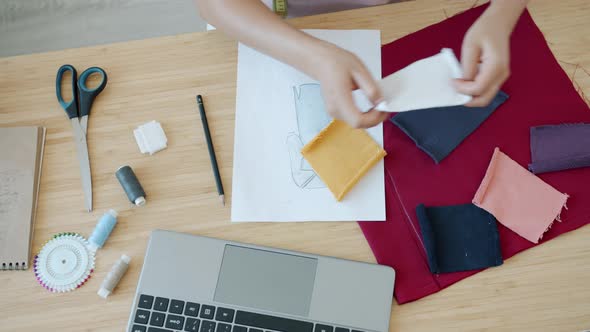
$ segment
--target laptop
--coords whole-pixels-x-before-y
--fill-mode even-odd
[[[395,272],[390,267],[228,241],[162,230],[156,230],[151,233],[127,328],[127,332],[167,332],[178,331],[201,332],[268,332],[272,331],[289,332],[388,332]]]

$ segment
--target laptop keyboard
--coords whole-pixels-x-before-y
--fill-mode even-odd
[[[172,332],[176,331],[199,332],[269,332],[273,331],[288,332],[363,332],[357,330],[321,324],[315,324],[311,322],[280,317],[216,306],[165,298],[142,294],[139,299],[138,306],[135,313],[131,332]]]

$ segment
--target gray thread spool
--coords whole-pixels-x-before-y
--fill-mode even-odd
[[[100,296],[106,299],[110,295],[114,289],[118,284],[122,277],[128,269],[130,260],[131,258],[126,255],[122,255],[120,259],[115,263],[103,281],[100,288],[97,293]]]
[[[130,201],[136,205],[141,206],[145,205],[146,201],[145,197],[146,195],[139,181],[130,166],[125,165],[120,167],[115,174],[117,178],[122,186]]]

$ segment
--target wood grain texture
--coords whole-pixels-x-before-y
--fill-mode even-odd
[[[51,294],[37,284],[32,272],[0,272],[0,331],[121,331],[125,328],[150,230],[159,228],[370,262],[375,261],[357,223],[229,224],[229,207],[223,208],[219,203],[195,100],[196,93],[204,96],[222,177],[230,202],[236,77],[236,43],[216,31],[0,59],[0,125],[42,125],[47,127],[47,138],[33,248],[36,253],[53,233],[70,231],[89,236],[99,216],[111,207],[120,212],[119,223],[103,249],[98,252],[95,273],[86,285],[69,294]],[[422,300],[392,308],[391,331],[578,331],[590,328],[590,267],[589,226],[520,254],[506,261],[502,267],[488,270]],[[93,65],[102,66],[109,74],[109,84],[94,104],[88,134],[94,192],[94,213],[85,212],[75,149],[69,124],[55,97],[54,82],[57,67],[67,62],[82,70]],[[443,1],[418,1],[299,19],[291,22],[300,28],[381,29],[384,44],[471,7],[474,1],[447,0]],[[590,91],[590,24],[590,3],[584,0],[536,0],[531,3],[531,12],[546,36],[556,56],[582,93]],[[140,155],[131,129],[153,119],[161,122],[169,140],[169,148],[152,156]],[[140,208],[131,207],[113,174],[124,163],[132,166],[147,192],[147,206]],[[105,301],[96,295],[97,289],[113,263],[123,252],[133,257],[130,269],[115,292]]]

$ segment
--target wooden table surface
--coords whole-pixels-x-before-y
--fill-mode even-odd
[[[236,43],[219,32],[189,34],[109,45],[0,59],[0,126],[39,125],[48,128],[33,248],[35,254],[54,233],[69,231],[89,236],[97,220],[107,209],[114,208],[120,212],[119,222],[104,248],[98,252],[95,272],[87,284],[71,293],[53,295],[38,285],[31,269],[25,272],[0,272],[0,331],[120,331],[125,329],[150,230],[159,228],[370,262],[375,261],[357,223],[230,224],[230,208],[221,206],[217,196],[195,98],[196,93],[204,95],[226,192],[231,192],[236,70]],[[461,331],[465,330],[550,331],[579,331],[590,328],[590,227],[585,227],[520,254],[506,261],[502,267],[485,271],[424,299],[392,308],[391,331]],[[94,212],[85,212],[78,166],[69,123],[55,98],[54,83],[57,67],[68,62],[81,70],[94,65],[103,67],[109,74],[108,86],[95,102],[89,124],[88,140],[93,179]],[[587,0],[534,0],[530,6],[533,17],[543,31],[554,53],[581,92],[590,95],[590,5]],[[473,6],[473,0],[419,1],[298,19],[292,22],[300,28],[381,29],[384,44]],[[161,122],[168,137],[169,148],[152,156],[139,154],[132,131],[138,125],[154,119]],[[146,207],[136,208],[130,205],[114,175],[115,170],[124,163],[132,166],[148,194]],[[98,287],[115,260],[124,252],[133,258],[130,269],[115,292],[105,301],[96,295]]]

